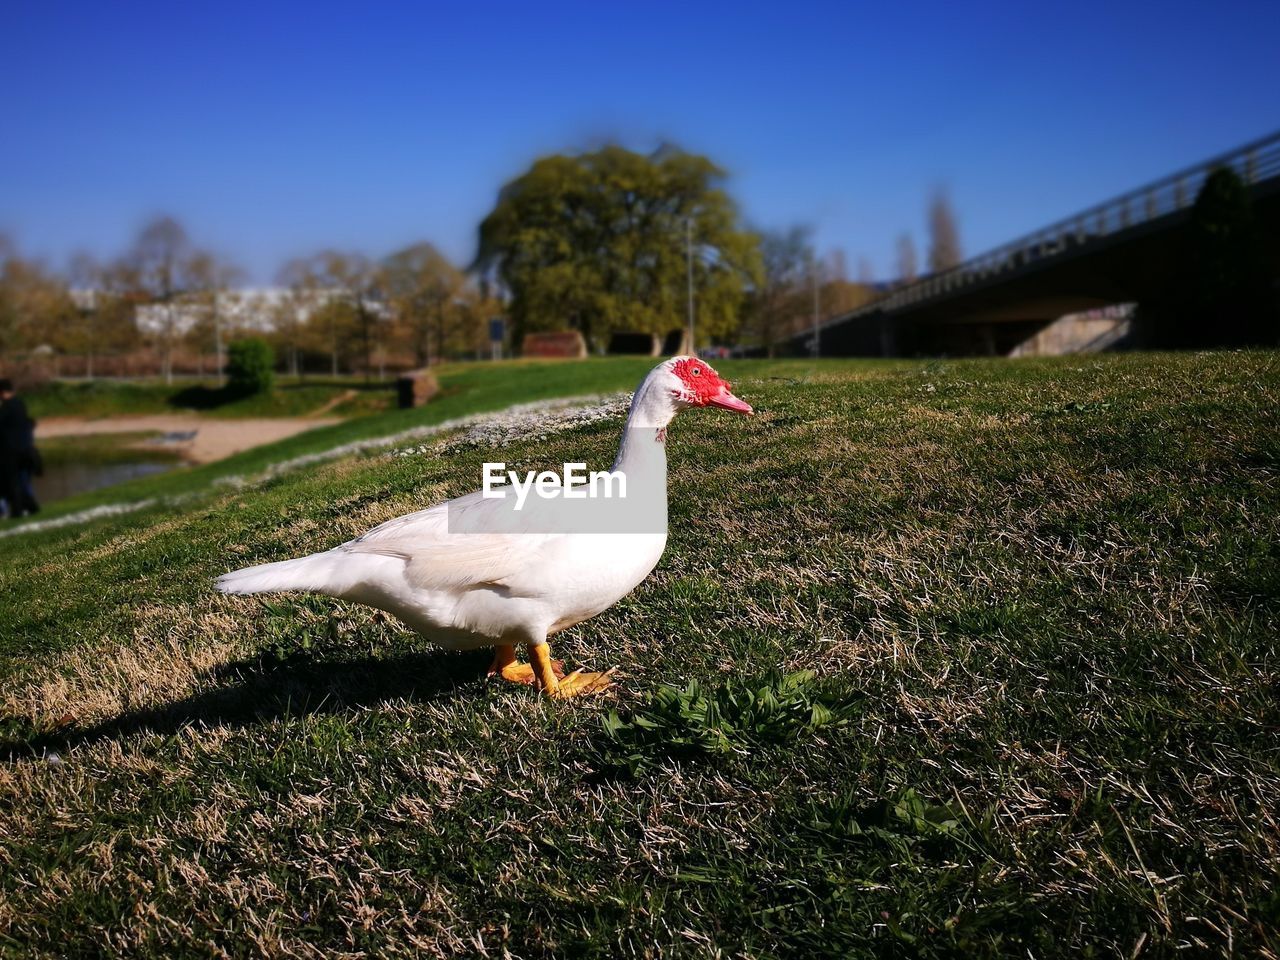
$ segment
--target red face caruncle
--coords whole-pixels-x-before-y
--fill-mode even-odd
[[[718,373],[702,360],[692,357],[680,358],[671,369],[681,380],[685,389],[682,399],[694,406],[706,406],[710,405],[750,415],[753,411],[749,405],[732,394],[729,383],[721,378]]]

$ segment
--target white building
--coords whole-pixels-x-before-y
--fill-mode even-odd
[[[341,291],[321,289],[309,291],[298,291],[284,287],[265,287],[226,291],[217,295],[218,318],[225,329],[236,329],[267,333],[274,331],[282,320],[290,317],[299,324],[306,324],[315,312],[326,304],[344,295]],[[192,302],[179,299],[169,304],[143,304],[136,307],[135,322],[141,333],[161,336],[171,330],[175,336],[183,336],[191,331],[210,309],[208,302]],[[366,301],[365,307],[380,318],[389,316],[388,306],[380,301]],[[81,292],[92,296],[92,291]]]

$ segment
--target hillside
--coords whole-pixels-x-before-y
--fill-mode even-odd
[[[571,390],[518,366],[460,368],[437,407],[354,420],[218,466],[189,500],[0,542],[0,954],[54,956],[71,953],[337,955],[745,955],[970,956],[1280,952],[1280,828],[1273,809],[1280,788],[1277,617],[1280,613],[1280,362],[1274,352],[956,362],[724,364],[755,418],[691,410],[670,428],[671,541],[660,567],[628,600],[552,643],[570,667],[620,668],[616,694],[560,703],[483,681],[487,655],[443,654],[376,611],[316,597],[230,598],[213,593],[212,577],[237,566],[328,548],[385,519],[476,488],[485,459],[524,469],[611,459],[621,419],[584,415],[537,435],[523,422],[425,437],[232,485],[212,481],[346,442],[554,395],[610,392],[639,379],[647,360],[576,365]]]

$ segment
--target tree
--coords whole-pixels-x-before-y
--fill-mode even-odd
[[[904,233],[899,236],[897,243],[897,271],[899,283],[909,283],[915,280],[917,276],[918,266],[917,255],[914,241],[909,233]]]
[[[62,339],[73,327],[74,308],[64,282],[39,262],[22,257],[12,243],[0,237],[0,356],[9,356],[41,346],[63,347]]]
[[[292,376],[303,377],[305,370],[301,357],[316,338],[310,322],[317,311],[322,295],[319,277],[313,272],[311,260],[305,258],[296,258],[285,263],[277,275],[278,282],[290,289],[288,295],[271,308],[273,337],[282,348],[287,358],[288,370]]]
[[[140,298],[135,270],[125,262],[103,263],[86,253],[80,252],[72,257],[68,273],[74,312],[60,345],[68,352],[85,355],[85,375],[90,378],[95,376],[97,359],[106,354],[134,350],[141,340],[134,312]]]
[[[760,279],[753,289],[748,303],[744,332],[772,357],[779,342],[797,331],[802,324],[807,300],[805,292],[808,288],[810,267],[814,257],[809,227],[795,226],[785,231],[768,231],[760,235],[759,247],[761,264]]]
[[[749,285],[759,278],[758,237],[740,228],[737,208],[722,187],[726,174],[706,158],[666,146],[647,156],[609,145],[593,153],[541,157],[526,173],[502,187],[496,206],[480,226],[478,254],[472,268],[488,279],[499,281],[511,295],[509,310],[516,336],[528,331],[575,327],[596,344],[616,330],[664,334],[684,325],[686,308],[686,230],[691,231],[698,334],[703,338],[729,334],[737,327],[739,309]]]
[[[362,254],[325,250],[311,258],[306,268],[306,284],[322,294],[310,319],[326,329],[331,361],[331,372],[335,377],[339,371],[340,355],[351,352],[351,346],[356,344],[363,358],[366,377],[371,369],[375,342],[380,341],[382,312],[377,301],[380,295],[380,273]]]
[[[160,312],[159,336],[162,348],[162,367],[166,383],[172,382],[174,348],[179,334],[176,300],[187,288],[192,257],[192,249],[186,230],[173,217],[161,216],[146,224],[138,235],[128,259],[136,273],[137,282],[151,304],[157,305]]]
[[[929,204],[928,219],[930,238],[930,248],[928,258],[929,271],[935,273],[949,269],[960,264],[963,258],[956,219],[946,192],[940,188],[934,194]]]
[[[281,271],[280,278],[291,286],[293,303],[277,310],[278,315],[293,315],[285,334],[294,340],[295,366],[297,350],[312,348],[329,354],[331,375],[338,376],[344,357],[350,356],[354,348],[364,355],[366,373],[371,366],[374,341],[380,336],[379,322],[382,315],[374,300],[379,294],[379,273],[363,255],[329,249],[309,257],[290,261]]]
[[[826,271],[831,282],[848,282],[847,256],[843,250],[838,248],[828,253]]]
[[[201,357],[211,340],[215,354],[215,370],[220,381],[224,371],[223,355],[225,312],[233,296],[232,288],[243,279],[243,272],[233,264],[221,260],[208,251],[196,251],[190,258],[188,269],[192,300],[200,309],[200,318],[189,333]]]
[[[849,280],[847,268],[847,258],[843,250],[837,249],[827,255],[819,299],[822,318],[840,315],[863,305],[875,297],[876,291],[870,279],[872,272],[869,261],[864,257],[859,257],[859,273],[869,279],[857,282]]]
[[[835,316],[855,309],[875,298],[877,290],[871,285],[835,278],[831,278],[822,284],[820,302],[824,316]]]
[[[474,310],[469,309],[477,299],[476,292],[468,288],[466,275],[451,263],[432,244],[423,242],[393,253],[382,263],[382,276],[385,293],[397,319],[407,333],[417,364],[422,366],[442,360],[449,351],[475,346]]]
[[[83,353],[86,359],[85,374],[88,379],[93,379],[95,355],[100,352],[102,335],[101,327],[105,312],[104,305],[105,267],[88,252],[80,251],[71,256],[68,272],[68,278],[79,321],[69,333],[68,346],[71,351]]]
[[[1178,348],[1218,346],[1275,345],[1280,333],[1280,318],[1265,261],[1264,242],[1252,209],[1248,188],[1234,171],[1221,167],[1210,174],[1200,189],[1168,271],[1162,272],[1156,291],[1140,301],[1137,318],[1140,335],[1147,345]]]

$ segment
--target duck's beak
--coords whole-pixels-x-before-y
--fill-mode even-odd
[[[722,386],[718,394],[713,397],[708,401],[709,405],[748,415],[753,415],[753,408],[748,404],[734,395],[727,384]]]

